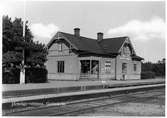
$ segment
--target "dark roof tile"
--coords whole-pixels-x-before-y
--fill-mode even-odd
[[[115,54],[119,53],[119,51],[125,41],[127,37],[123,37],[107,38],[100,41],[97,41],[97,39],[88,38],[80,36],[75,36],[75,35],[63,32],[59,32],[56,34],[60,33],[59,35],[62,36],[64,36],[70,43],[76,47],[78,51],[83,51],[91,53],[106,55]],[[55,35],[52,39],[48,44],[48,47],[50,47],[54,41],[55,39],[53,38],[57,36]],[[142,58],[138,56],[134,55],[133,58],[134,59],[136,59],[141,60]]]
[[[99,42],[99,44],[103,49],[106,53],[118,53],[119,50],[123,44],[127,37],[118,37],[114,38],[110,38],[104,39],[103,40]]]
[[[76,46],[79,50],[86,51],[94,53],[103,54],[105,53],[101,47],[99,45],[97,41],[98,40],[93,39],[80,36],[79,37],[68,33],[61,32],[70,42]]]

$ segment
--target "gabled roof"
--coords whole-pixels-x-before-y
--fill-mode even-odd
[[[66,38],[64,39],[67,40],[72,45],[76,48],[76,50],[80,51],[84,51],[89,53],[100,54],[112,55],[113,54],[118,54],[120,49],[124,43],[125,41],[128,37],[123,37],[107,38],[100,41],[97,41],[97,39],[94,39],[80,36],[76,36],[73,34],[71,34],[63,32],[58,32],[52,39],[48,44],[48,49],[51,46],[54,41],[58,39],[58,35],[60,37]]]
[[[60,32],[64,36],[73,44],[77,47],[77,49],[81,51],[85,51],[93,53],[103,54],[105,53],[101,47],[99,45],[97,41],[98,40],[93,39],[80,36],[79,37],[68,33]]]
[[[127,37],[117,37],[115,38],[111,38],[103,39],[103,40],[99,42],[99,44],[103,49],[106,53],[118,53],[123,44]]]

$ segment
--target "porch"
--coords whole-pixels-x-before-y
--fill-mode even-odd
[[[100,78],[99,79],[100,67],[100,58],[98,57],[81,57],[79,58],[80,68],[80,80],[99,80]]]

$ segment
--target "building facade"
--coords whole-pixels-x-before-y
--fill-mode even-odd
[[[137,56],[129,38],[130,37],[120,37],[103,39],[103,33],[99,32],[98,34],[97,32],[97,39],[93,39],[80,36],[80,31],[79,27],[74,29],[74,34],[71,34],[63,32],[57,32],[55,36],[51,39],[47,46],[48,46],[48,61],[46,62],[46,66],[48,70],[48,79],[51,80],[107,80],[119,80],[136,79],[140,79],[141,69],[141,60],[144,59],[138,56]]]

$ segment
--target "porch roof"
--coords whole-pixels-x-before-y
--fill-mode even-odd
[[[136,55],[132,55],[132,59],[135,60],[140,60],[138,61],[143,60],[145,59],[141,57]]]

